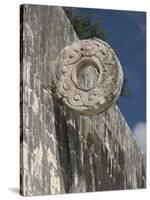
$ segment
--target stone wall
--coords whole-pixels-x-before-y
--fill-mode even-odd
[[[55,70],[53,63],[59,53],[64,47],[69,45],[78,40],[78,38],[71,25],[62,8],[53,6],[26,5],[22,5],[20,9],[20,41],[21,45],[20,52],[20,117],[20,134],[20,193],[25,196],[55,194],[78,192],[142,188],[146,187],[145,168],[145,159],[139,148],[133,135],[122,115],[116,105],[112,105],[108,110],[98,115],[91,117],[82,116],[72,110],[64,105],[61,100],[56,100],[52,93],[52,80],[54,76]]]

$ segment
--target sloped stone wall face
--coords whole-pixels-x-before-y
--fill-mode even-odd
[[[20,26],[21,30],[20,39],[21,46],[20,63],[20,121],[20,185],[20,193],[25,196],[56,194],[78,192],[112,190],[143,188],[146,186],[145,169],[145,159],[138,146],[130,129],[116,105],[112,105],[109,109],[102,113],[91,117],[81,115],[70,109],[60,100],[56,99],[52,88],[53,84],[52,81],[55,73],[55,69],[53,63],[59,53],[64,47],[69,45],[78,40],[78,38],[64,12],[62,8],[53,6],[26,5],[22,5],[20,11]]]

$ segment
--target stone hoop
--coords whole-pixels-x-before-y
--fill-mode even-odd
[[[114,103],[118,97],[120,93],[123,81],[123,74],[121,65],[115,53],[111,47],[105,42],[99,39],[93,39],[83,40],[75,42],[70,46],[65,47],[60,53],[57,58],[55,63],[56,71],[56,94],[57,98],[61,98],[64,103],[72,109],[84,115],[94,115],[102,112]],[[80,80],[79,77],[81,72],[81,76]]]

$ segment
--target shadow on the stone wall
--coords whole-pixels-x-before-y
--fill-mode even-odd
[[[54,105],[55,121],[56,137],[58,144],[59,154],[59,158],[62,172],[64,185],[65,192],[68,193],[70,192],[70,188],[72,184],[72,171],[70,154],[70,150],[68,138],[68,130],[67,126],[66,117],[64,112],[65,110],[64,106],[61,101],[61,100],[58,101],[54,100]]]

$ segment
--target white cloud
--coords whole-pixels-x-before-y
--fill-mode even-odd
[[[139,145],[144,153],[146,153],[146,123],[144,122],[138,122],[133,129],[133,132]]]

